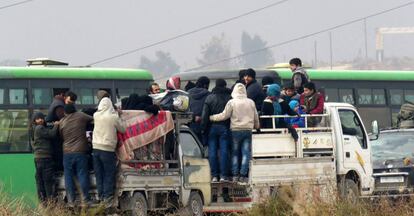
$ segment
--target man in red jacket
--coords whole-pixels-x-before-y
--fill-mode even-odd
[[[304,84],[304,92],[301,96],[300,99],[300,103],[304,112],[306,112],[306,114],[323,114],[324,110],[324,96],[318,92],[316,90],[315,84],[311,82]],[[320,122],[321,118],[319,117],[310,117],[312,118],[308,118],[308,127],[314,127]]]

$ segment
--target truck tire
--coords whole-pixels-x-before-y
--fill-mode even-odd
[[[130,200],[132,208],[132,216],[147,216],[147,212],[148,208],[147,202],[145,197],[142,193],[138,192],[136,192]]]
[[[357,183],[351,179],[345,179],[345,181],[341,184],[340,193],[341,199],[347,200],[348,202],[355,203],[357,202],[359,195],[359,191]]]
[[[197,216],[203,216],[203,204],[202,199],[199,193],[194,191],[190,193],[190,195],[188,204],[186,208],[186,212],[188,215]]]

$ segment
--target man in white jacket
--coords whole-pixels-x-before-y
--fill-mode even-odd
[[[125,130],[116,111],[114,109],[110,98],[104,96],[99,103],[97,112],[94,113],[94,123],[93,138],[92,142],[93,146],[93,160],[99,199],[110,205],[112,201],[115,187],[117,158],[115,152],[118,140],[117,139],[117,131],[124,132]]]
[[[248,99],[245,86],[238,82],[234,87],[232,94],[232,99],[227,103],[223,112],[222,113],[210,116],[210,121],[222,121],[230,118],[231,123],[230,128],[232,132],[233,143],[232,144],[232,169],[233,181],[247,182],[248,178],[248,174],[249,162],[251,155],[252,131],[254,129],[259,129],[259,119],[254,100]],[[241,166],[240,164],[240,160],[239,155],[241,155]]]

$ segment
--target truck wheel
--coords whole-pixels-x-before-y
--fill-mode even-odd
[[[203,204],[202,199],[199,193],[194,191],[192,192],[191,192],[188,205],[186,208],[186,212],[190,215],[195,216],[203,216]]]
[[[146,216],[148,208],[147,203],[145,196],[141,193],[140,192],[136,192],[131,199],[132,212],[132,216]]]
[[[345,179],[345,181],[340,191],[341,198],[346,200],[352,203],[356,203],[358,199],[359,195],[359,191],[358,186],[356,182],[350,179]]]

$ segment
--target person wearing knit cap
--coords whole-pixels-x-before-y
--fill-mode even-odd
[[[55,183],[54,179],[55,171],[55,164],[53,159],[53,155],[52,140],[57,137],[58,122],[54,123],[54,127],[50,128],[46,127],[45,119],[45,115],[40,112],[34,113],[32,124],[33,122],[33,139],[32,146],[34,154],[34,158],[36,171],[35,176],[38,195],[39,201],[43,204],[47,205],[47,202],[52,201],[55,196]]]
[[[248,99],[249,98],[251,99],[255,102],[256,108],[259,112],[261,109],[262,104],[265,97],[264,93],[263,93],[261,85],[257,82],[256,77],[256,73],[252,68],[248,68],[250,69],[245,70],[244,81],[246,87]]]

